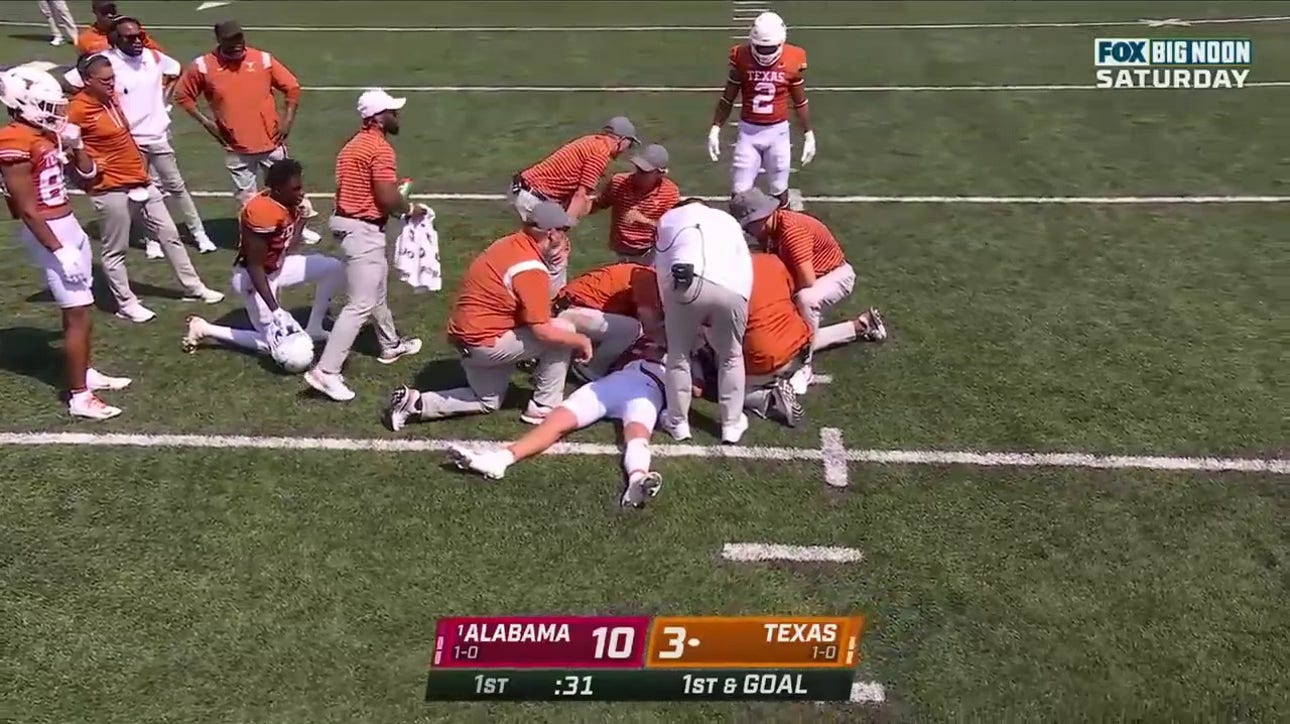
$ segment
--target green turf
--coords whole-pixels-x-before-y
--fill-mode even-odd
[[[850,466],[850,490],[826,492],[821,464],[658,458],[665,492],[643,516],[619,513],[610,458],[542,458],[489,485],[444,471],[436,454],[5,448],[0,449],[5,495],[0,507],[0,679],[7,683],[2,719],[45,722],[607,721],[1282,720],[1289,707],[1285,477],[1067,470]],[[999,206],[816,204],[810,206],[841,238],[861,278],[836,319],[879,304],[894,329],[889,345],[824,352],[817,366],[836,380],[805,397],[809,420],[797,431],[755,423],[747,443],[818,449],[820,427],[839,427],[849,448],[1084,451],[1125,454],[1287,456],[1285,336],[1290,268],[1280,206]],[[1221,92],[813,93],[821,156],[793,180],[807,195],[1033,195],[1284,194],[1283,88]],[[426,705],[419,703],[437,615],[494,613],[852,613],[873,618],[858,676],[887,686],[884,706],[744,705]],[[137,379],[131,390],[104,395],[127,413],[102,427],[67,421],[55,397],[60,379],[54,310],[19,254],[0,276],[0,430],[496,439],[517,435],[524,380],[502,414],[385,432],[376,421],[382,395],[394,385],[444,386],[459,379],[441,335],[451,294],[415,295],[394,281],[391,305],[402,329],[428,341],[423,357],[384,367],[365,335],[346,371],[360,397],[348,406],[321,401],[256,358],[216,348],[182,356],[178,343],[186,313],[240,320],[236,299],[209,308],[164,298],[174,285],[164,264],[131,257],[132,279],[159,319],[140,328],[97,314],[97,363]],[[336,34],[258,31],[250,39],[290,64],[306,85],[718,85],[731,32]],[[713,93],[437,93],[411,93],[398,146],[401,169],[429,193],[503,193],[511,173],[618,112],[671,149],[675,179],[690,193],[723,194],[727,165],[709,163],[702,149]],[[953,31],[793,31],[811,54],[813,85],[1091,84],[1090,40],[1096,36],[1250,36],[1257,46],[1252,80],[1287,80],[1281,24]],[[233,15],[250,25],[725,25],[729,3],[329,3],[251,2],[197,14],[194,2],[128,2],[147,25],[203,25]],[[1290,3],[791,3],[774,3],[792,25],[1113,20],[1289,15]],[[291,144],[315,192],[328,192],[333,152],[354,128],[354,90],[308,92]],[[449,291],[472,254],[513,225],[503,201],[435,201]],[[867,556],[858,566],[721,564],[719,547],[734,540],[858,546]],[[176,119],[176,144],[191,188],[227,193],[218,150],[187,118]],[[40,29],[1,28],[0,62],[68,56],[37,41]],[[575,269],[605,262],[603,218],[576,230]],[[217,242],[231,244],[231,199],[199,200]],[[155,33],[181,59],[207,47],[206,30]],[[193,258],[211,286],[226,287],[232,253]],[[31,3],[5,3],[0,19],[38,20]],[[612,441],[606,426],[577,434],[577,441]],[[299,310],[309,299],[300,289],[286,297]],[[716,442],[701,423],[697,443]]]

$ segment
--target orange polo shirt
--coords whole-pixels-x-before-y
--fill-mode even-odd
[[[448,337],[453,343],[468,347],[490,347],[502,335],[519,327],[550,321],[549,271],[533,238],[522,230],[495,241],[477,257],[467,268],[451,312],[447,330]]]
[[[68,107],[68,122],[80,127],[85,150],[98,168],[99,174],[90,187],[89,193],[94,194],[145,186],[151,182],[145,160],[130,132],[129,124],[120,108],[114,103],[103,105],[84,90],[73,96]]]
[[[785,265],[777,256],[767,253],[752,253],[753,284],[749,302],[743,347],[746,373],[750,375],[767,375],[784,366],[794,358],[811,339],[811,331],[807,322],[802,318],[793,301],[794,281]]]
[[[242,154],[269,153],[277,147],[276,137],[280,128],[280,120],[273,91],[281,92],[289,105],[299,104],[301,89],[299,81],[282,63],[267,52],[248,47],[244,58],[236,62],[226,62],[212,52],[198,58],[180,75],[174,95],[174,102],[190,112],[195,110],[197,98],[202,95],[209,103],[214,119],[225,135],[227,149]]]
[[[610,246],[613,251],[624,254],[637,255],[647,252],[652,248],[656,235],[656,226],[637,222],[628,222],[623,218],[628,211],[634,209],[651,221],[655,223],[680,200],[679,187],[670,179],[664,176],[655,188],[642,192],[637,190],[632,183],[632,173],[622,173],[613,175],[608,184],[593,206],[593,211],[609,208],[611,212]]]
[[[393,148],[380,130],[374,127],[367,127],[357,132],[342,148],[337,155],[335,170],[336,193],[334,199],[334,208],[337,213],[347,217],[381,222],[385,221],[385,214],[376,202],[375,184],[379,182],[397,183],[396,156]]]

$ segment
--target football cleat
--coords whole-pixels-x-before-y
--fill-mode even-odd
[[[777,379],[771,390],[771,406],[779,412],[785,423],[790,427],[796,427],[805,416],[805,411],[799,403],[791,382],[787,379]]]
[[[859,336],[862,340],[870,342],[883,342],[887,339],[888,335],[887,329],[884,321],[879,311],[876,307],[871,307],[860,315],[858,321],[865,327],[865,331]]]
[[[657,496],[662,487],[662,479],[659,473],[652,471],[644,473],[637,473],[630,478],[622,496],[620,500],[620,505],[625,508],[629,507],[637,509],[644,508],[648,500]]]
[[[384,422],[391,431],[399,431],[405,426],[409,418],[419,413],[420,392],[406,386],[402,386],[391,392],[384,410]]]

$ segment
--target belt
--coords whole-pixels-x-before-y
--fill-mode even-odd
[[[548,201],[551,199],[543,193],[535,189],[519,174],[513,177],[511,188],[512,193],[517,193],[521,191],[527,192],[535,197],[540,201]]]
[[[335,210],[332,214],[337,217],[361,222],[369,224],[378,228],[378,230],[384,231],[385,227],[388,222],[388,217],[382,218],[369,218],[346,214]]]
[[[573,306],[575,306],[573,302],[567,295],[559,294],[553,299],[552,306],[553,314],[557,315]]]

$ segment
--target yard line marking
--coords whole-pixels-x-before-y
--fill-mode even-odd
[[[810,384],[812,386],[830,384],[834,381],[832,375],[824,374],[817,374],[812,377]]]
[[[762,543],[728,543],[723,546],[721,554],[723,559],[738,562],[757,562],[780,561],[803,562],[860,563],[863,559],[863,552],[857,549],[844,547],[787,545]]]
[[[882,684],[875,682],[854,682],[851,689],[850,702],[855,703],[881,703],[885,701],[885,689]]]
[[[1029,205],[1155,205],[1289,203],[1290,196],[1262,195],[1129,196],[934,196],[824,195],[802,197],[803,203],[876,204],[908,203],[912,204]],[[437,201],[499,201],[508,199],[506,194],[486,193],[422,193],[409,196],[414,200]],[[197,190],[188,192],[195,198],[233,198],[230,192]],[[729,194],[698,196],[704,201],[724,202],[729,200]],[[332,199],[335,194],[318,192],[305,195],[312,199]],[[70,189],[71,195],[84,195],[83,191]]]
[[[245,30],[259,32],[365,32],[388,33],[489,32],[562,32],[655,32],[738,31],[746,28],[725,25],[581,26],[545,26],[529,27],[507,26],[447,26],[389,27],[293,26],[271,25],[267,26],[244,26]],[[991,29],[1037,29],[1115,27],[1152,27],[1165,21],[1149,19],[1134,20],[991,23],[974,22],[915,24],[842,24],[790,25],[791,31],[885,31]],[[1171,24],[1185,23],[1189,25],[1231,25],[1290,22],[1290,16],[1253,16],[1230,18],[1168,19]],[[200,31],[210,33],[209,25],[150,25],[151,30]],[[48,24],[41,22],[0,20],[0,27],[46,28]]]
[[[835,488],[844,488],[848,486],[848,454],[844,444],[841,430],[836,428],[822,428],[820,432],[821,440],[821,449],[824,465],[825,483]]]
[[[481,85],[466,86],[448,85],[426,85],[422,86],[383,86],[387,91],[411,93],[415,92],[542,93],[716,93],[722,91],[721,87],[677,86],[550,86],[528,85],[501,86]],[[874,86],[812,86],[810,92],[841,93],[920,92],[1035,92],[1100,90],[1098,86],[1090,84],[998,84],[994,85],[896,85]],[[301,90],[312,92],[356,92],[375,87],[370,85],[343,85],[303,86]],[[1259,81],[1246,83],[1244,88],[1276,88],[1290,86],[1290,81]],[[1145,92],[1159,92],[1171,90],[1164,88],[1142,88],[1137,90]]]
[[[231,4],[232,0],[225,0],[223,1],[213,1],[203,2],[197,7],[197,11],[202,11],[222,7]]]
[[[474,440],[305,437],[276,437],[173,434],[12,432],[0,434],[0,446],[26,446],[157,447],[397,452],[418,452],[441,451],[452,445],[495,447],[509,444],[504,441]],[[1129,468],[1171,471],[1249,472],[1290,475],[1290,459],[1134,456],[1105,456],[1081,453],[1032,453],[947,451],[851,450],[846,453],[848,461],[890,464],[1042,467]],[[678,445],[658,445],[651,450],[655,456],[798,461],[823,461],[825,456],[821,449],[781,447]],[[620,455],[618,445],[583,443],[560,443],[543,454],[556,455]]]

